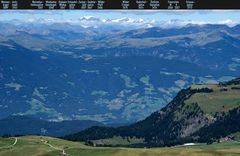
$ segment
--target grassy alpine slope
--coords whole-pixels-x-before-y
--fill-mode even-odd
[[[17,143],[13,146],[11,146],[15,140],[14,138],[0,138],[0,156],[56,156],[63,152],[70,156],[123,156],[121,155],[128,156],[157,156],[161,155],[166,156],[211,156],[240,156],[240,142],[236,141],[232,141],[220,143],[215,143],[211,145],[206,145],[204,144],[196,146],[179,146],[168,148],[124,148],[102,147],[92,147],[86,146],[80,142],[73,142],[55,138],[48,137],[32,136],[25,136],[23,137],[18,137]]]

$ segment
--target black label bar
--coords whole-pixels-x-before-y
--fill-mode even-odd
[[[0,9],[82,9],[86,10],[97,9],[240,9],[240,0],[0,0]]]

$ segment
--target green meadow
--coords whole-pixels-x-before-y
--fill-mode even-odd
[[[69,156],[240,156],[240,142],[236,141],[232,141],[220,143],[216,143],[209,145],[204,144],[195,146],[180,146],[161,148],[131,148],[109,147],[93,147],[87,146],[80,142],[73,142],[60,139],[56,138],[36,136],[23,136],[25,137],[11,138],[0,138],[0,156],[57,156],[63,153]],[[16,144],[13,143],[16,142]]]

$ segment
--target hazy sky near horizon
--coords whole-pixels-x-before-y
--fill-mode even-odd
[[[188,11],[190,10],[176,11],[163,11],[141,10],[125,10],[127,11],[119,10],[95,10],[97,11],[89,10],[54,10],[50,11],[40,10],[30,10],[26,11],[22,10],[18,11],[14,10],[13,11],[9,10],[0,10],[0,21],[9,21],[13,20],[26,21],[41,21],[42,19],[46,19],[54,21],[54,20],[59,21],[65,21],[69,22],[70,21],[77,20],[83,17],[90,17],[92,16],[96,18],[103,19],[117,19],[128,18],[136,20],[140,19],[146,21],[168,21],[173,20],[190,21],[205,22],[209,23],[226,24],[232,25],[240,23],[240,11],[234,10],[194,10]]]

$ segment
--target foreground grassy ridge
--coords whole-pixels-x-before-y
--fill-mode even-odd
[[[168,148],[153,148],[149,149],[141,148],[143,149],[137,148],[113,148],[97,147],[97,148],[86,146],[83,143],[67,141],[59,139],[47,137],[31,136],[25,137],[19,137],[17,143],[14,147],[2,149],[0,151],[0,156],[57,156],[61,153],[63,149],[68,155],[73,156],[160,156],[158,155],[165,156],[240,156],[240,143],[236,141],[229,142],[217,144],[196,146],[192,147],[183,147],[183,146]],[[8,144],[10,145],[14,142],[14,138],[4,139],[0,137],[1,146],[0,148]],[[46,141],[54,147],[51,147],[43,142],[43,140]]]
[[[14,138],[1,138],[0,141],[0,149],[3,148],[5,148],[9,146],[14,143]]]

